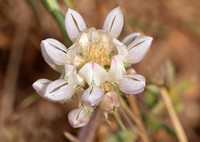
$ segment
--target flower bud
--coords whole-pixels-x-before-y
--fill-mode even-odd
[[[127,94],[136,94],[141,93],[144,89],[146,85],[145,84],[145,79],[142,75],[136,74],[133,74],[129,75],[124,75],[122,79],[120,80],[119,85],[119,89],[123,92]]]
[[[119,97],[117,93],[112,91],[113,92],[109,92],[105,94],[103,99],[101,100],[100,104],[100,108],[105,111],[109,111],[113,109],[115,107],[119,107],[120,105]]]
[[[86,89],[82,96],[82,100],[86,102],[89,106],[93,106],[101,101],[104,95],[104,92],[99,88],[95,85],[91,85],[88,89]]]
[[[69,123],[70,123],[72,127],[76,128],[86,126],[90,119],[90,117],[87,111],[84,107],[80,107],[80,108],[75,109],[70,112],[69,111],[68,117]]]
[[[40,79],[36,81],[35,81],[32,86],[33,86],[33,87],[38,94],[42,97],[44,97],[44,94],[46,89],[49,84],[49,83],[53,82],[47,79]]]

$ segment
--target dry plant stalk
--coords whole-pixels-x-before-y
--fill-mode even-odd
[[[126,110],[125,111],[134,122],[135,120],[135,122],[139,129],[141,133],[144,133],[142,134],[141,135],[143,139],[143,141],[146,140],[144,141],[149,141],[149,138],[146,131],[144,126],[141,121],[137,116],[137,114],[130,109],[127,105],[123,98],[120,98],[120,101],[122,109]]]
[[[72,142],[80,142],[77,138],[70,133],[66,131],[65,130],[64,135],[65,137]]]
[[[15,100],[15,93],[18,75],[20,65],[20,61],[23,54],[23,49],[27,36],[30,24],[31,18],[31,16],[27,16],[30,18],[25,17],[21,18],[24,19],[21,21],[28,21],[26,24],[26,26],[18,25],[16,31],[12,46],[12,48],[9,59],[8,65],[6,71],[6,76],[4,82],[4,87],[2,93],[1,104],[1,108],[0,112],[2,117],[0,123],[3,124],[6,119],[12,114]]]
[[[165,104],[170,117],[174,126],[175,130],[177,136],[179,141],[182,142],[188,142],[187,136],[186,135],[180,122],[176,113],[174,109],[171,101],[169,97],[169,95],[166,89],[167,88],[161,88],[161,95],[163,99],[164,103]]]
[[[140,134],[143,142],[149,142],[148,136],[146,131],[142,131],[144,130],[145,130],[145,126],[144,125],[141,117],[139,111],[137,104],[135,100],[134,96],[129,95],[128,100],[129,103],[132,110],[132,111],[137,118],[140,124],[140,126],[144,129],[142,130],[140,128]]]

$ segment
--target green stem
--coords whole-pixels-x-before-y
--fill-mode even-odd
[[[123,131],[127,131],[127,129],[123,122],[119,116],[117,112],[113,111],[112,112],[112,113],[115,118]]]
[[[64,16],[64,15],[61,10],[58,3],[57,4],[57,0],[42,0],[43,3],[50,13],[52,14],[56,21],[66,41],[69,46],[73,43],[72,42],[67,34],[65,27]]]
[[[74,9],[74,8],[70,0],[64,0],[68,7],[72,9]]]

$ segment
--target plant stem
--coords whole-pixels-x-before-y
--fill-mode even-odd
[[[66,41],[69,46],[73,43],[72,42],[67,34],[65,27],[64,16],[64,15],[61,10],[58,3],[57,4],[57,0],[42,0],[43,3],[50,13],[52,14],[56,21],[59,27],[61,32],[63,35]]]
[[[124,110],[125,109],[119,108],[119,110],[122,115],[127,122],[129,127],[130,127],[130,129],[133,133],[137,135],[138,134],[138,130],[137,126],[134,125],[130,118]]]
[[[133,113],[135,114],[135,118],[136,116],[141,126],[142,128],[143,126],[143,130],[145,128],[144,124],[140,115],[140,112],[136,101],[134,97],[135,96],[129,95],[128,100],[129,103]],[[144,131],[140,130],[140,134],[143,142],[148,142],[149,141],[148,136],[146,132],[147,131]]]
[[[71,2],[70,0],[64,0],[68,7],[72,9],[74,9],[74,7]]]
[[[188,140],[181,124],[176,113],[174,109],[171,101],[169,97],[169,95],[166,89],[167,88],[162,87],[164,88],[161,88],[161,95],[163,99],[164,103],[165,104],[170,117],[173,123],[175,130],[177,136],[180,142],[188,142]]]
[[[144,127],[141,126],[143,125],[141,125],[139,120],[138,119],[134,113],[133,115],[133,113],[129,107],[128,108],[127,104],[124,99],[120,97],[120,102],[121,106],[129,116],[129,118],[130,116],[132,120],[135,121],[135,122],[141,130],[145,131]]]
[[[112,112],[112,113],[115,118],[123,131],[127,131],[127,129],[123,122],[119,116],[117,112],[113,111]]]

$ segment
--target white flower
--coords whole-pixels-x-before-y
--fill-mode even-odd
[[[66,31],[73,42],[73,45],[67,49],[62,43],[54,39],[47,39],[42,41],[41,44],[42,54],[46,62],[55,70],[62,73],[61,78],[53,82],[46,79],[41,79],[35,82],[33,86],[37,93],[43,97],[53,101],[60,101],[70,99],[76,91],[80,91],[76,88],[84,89],[85,90],[82,95],[82,99],[80,104],[87,104],[92,107],[96,107],[104,97],[105,92],[109,96],[107,92],[121,91],[127,94],[136,94],[142,92],[145,87],[145,79],[143,76],[136,74],[127,74],[126,67],[125,65],[129,65],[137,63],[143,59],[151,44],[153,38],[146,36],[141,36],[140,33],[133,33],[124,38],[121,42],[117,39],[122,30],[124,21],[122,12],[119,6],[108,14],[103,25],[103,29],[87,28],[87,27],[83,18],[79,13],[69,8],[65,18]],[[80,119],[76,117],[79,113],[84,116],[86,116],[84,109],[81,108],[71,111],[69,115],[70,124],[74,127],[84,126],[89,119],[88,117],[82,122],[82,118]],[[118,85],[113,86],[113,83]],[[116,95],[119,92],[115,92]],[[104,102],[104,106],[106,106]]]

